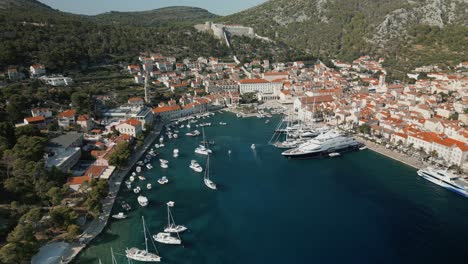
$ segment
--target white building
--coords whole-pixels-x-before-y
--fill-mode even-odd
[[[114,128],[122,134],[124,134],[129,135],[135,138],[137,138],[142,132],[142,124],[139,120],[135,118],[131,118],[123,122],[116,126]]]

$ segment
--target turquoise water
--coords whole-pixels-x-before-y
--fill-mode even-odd
[[[126,247],[144,247],[141,220],[143,214],[152,234],[162,231],[166,220],[165,203],[170,200],[175,201],[173,212],[176,223],[185,225],[190,229],[181,235],[184,246],[156,244],[164,263],[216,264],[221,263],[443,263],[449,261],[465,262],[468,257],[468,200],[439,187],[416,176],[416,170],[368,150],[346,154],[339,158],[310,160],[288,160],[279,155],[281,151],[267,144],[276,125],[277,118],[268,124],[264,124],[264,119],[250,118],[238,119],[232,114],[218,114],[209,120],[215,124],[205,129],[208,138],[216,141],[210,164],[212,168],[212,180],[218,184],[218,191],[209,190],[203,183],[202,174],[193,172],[188,167],[190,160],[196,158],[203,166],[205,157],[195,154],[193,150],[201,139],[182,136],[177,139],[165,141],[166,147],[160,150],[161,157],[170,161],[168,170],[160,168],[156,158],[153,164],[155,168],[150,173],[146,170],[147,181],[141,183],[143,194],[149,198],[150,205],[141,209],[136,202],[137,195],[123,187],[118,199],[128,201],[134,209],[126,220],[113,220],[103,233],[79,257],[76,263],[98,263],[98,257],[105,263],[110,263],[110,246],[116,252],[119,263],[128,263],[122,255]],[[166,186],[155,183],[160,176],[167,176],[170,181]],[[180,156],[174,159],[171,152],[175,148],[180,148]],[[153,189],[147,191],[145,187],[148,181],[152,183]],[[227,126],[216,125],[220,121],[228,122]],[[257,147],[254,152],[250,147],[253,142]],[[189,130],[182,128],[180,136]],[[226,154],[230,148],[233,154]]]

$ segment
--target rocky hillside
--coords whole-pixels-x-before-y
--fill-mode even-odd
[[[350,60],[364,53],[377,53],[392,57],[397,57],[396,52],[416,45],[418,50],[417,54],[429,58],[428,54],[432,52],[437,55],[437,50],[442,50],[449,55],[457,54],[467,60],[468,24],[468,0],[315,0],[271,0],[263,4],[236,14],[221,18],[220,21],[248,25],[254,27],[259,34],[278,40],[283,40],[287,43],[297,48],[303,49],[312,54],[322,56],[335,56],[343,59]],[[410,58],[404,55],[405,60]]]

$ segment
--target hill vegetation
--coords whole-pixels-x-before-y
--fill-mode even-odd
[[[449,64],[468,60],[467,46],[468,34],[468,2],[464,0],[420,0],[416,1],[400,0],[389,1],[381,0],[271,0],[261,5],[229,16],[218,18],[219,22],[236,23],[253,27],[259,34],[278,41],[283,41],[295,48],[303,50],[316,57],[332,57],[350,61],[363,54],[373,54],[392,58],[396,66],[402,63],[409,66],[433,63]]]
[[[126,25],[143,26],[167,26],[177,24],[191,24],[200,23],[217,18],[218,16],[209,12],[204,9],[193,7],[178,6],[174,7],[167,7],[154,10],[138,12],[116,12],[114,11],[91,17],[98,22],[112,24]]]

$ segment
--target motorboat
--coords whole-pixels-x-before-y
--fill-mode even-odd
[[[147,197],[141,195],[139,196],[138,196],[137,200],[139,204],[143,207],[147,206],[148,205],[148,201]]]
[[[446,189],[456,193],[465,197],[468,197],[468,182],[459,176],[452,173],[447,170],[437,169],[430,167],[418,170],[417,173],[419,176],[425,179]]]
[[[163,185],[169,182],[168,178],[165,176],[163,176],[163,177],[157,180],[159,184]]]
[[[135,175],[134,177],[133,175],[129,177],[130,182],[133,182],[135,179]]]
[[[175,157],[175,158],[179,156],[179,149],[174,149],[173,152],[173,157]]]
[[[152,169],[154,167],[149,163],[147,164],[146,165],[147,170],[148,169]]]
[[[139,160],[136,164],[140,166],[143,166],[144,164],[144,162],[140,160],[140,162]]]
[[[203,169],[198,163],[196,160],[192,160],[190,165],[189,166],[190,168],[196,172],[202,172],[203,170]]]
[[[139,179],[143,181],[147,179],[143,176],[141,175],[137,177],[139,178]]]
[[[337,152],[336,152],[329,153],[329,156],[332,157],[337,157],[341,155],[341,154]]]
[[[112,218],[117,219],[124,219],[128,216],[126,215],[122,212],[117,213],[119,214],[112,215]]]
[[[152,187],[151,183],[148,183],[146,187],[147,187],[148,190],[152,189]]]
[[[186,133],[187,136],[195,137],[201,134],[200,133],[198,130],[194,130],[194,131]]]
[[[164,169],[168,168],[168,164],[166,163],[162,163],[160,164],[161,168],[166,168]]]
[[[252,144],[251,147],[251,149],[255,150],[256,147],[255,144]]]
[[[198,154],[204,155],[208,155],[212,153],[212,151],[204,146],[202,145],[200,145],[200,146],[196,148],[194,152]]]
[[[141,167],[139,166],[136,167],[136,172],[139,173],[141,172]]]
[[[169,161],[164,159],[159,159],[160,163],[165,163],[165,164],[169,163]]]
[[[138,185],[137,187],[133,189],[134,193],[137,194],[141,191],[141,189]]]

